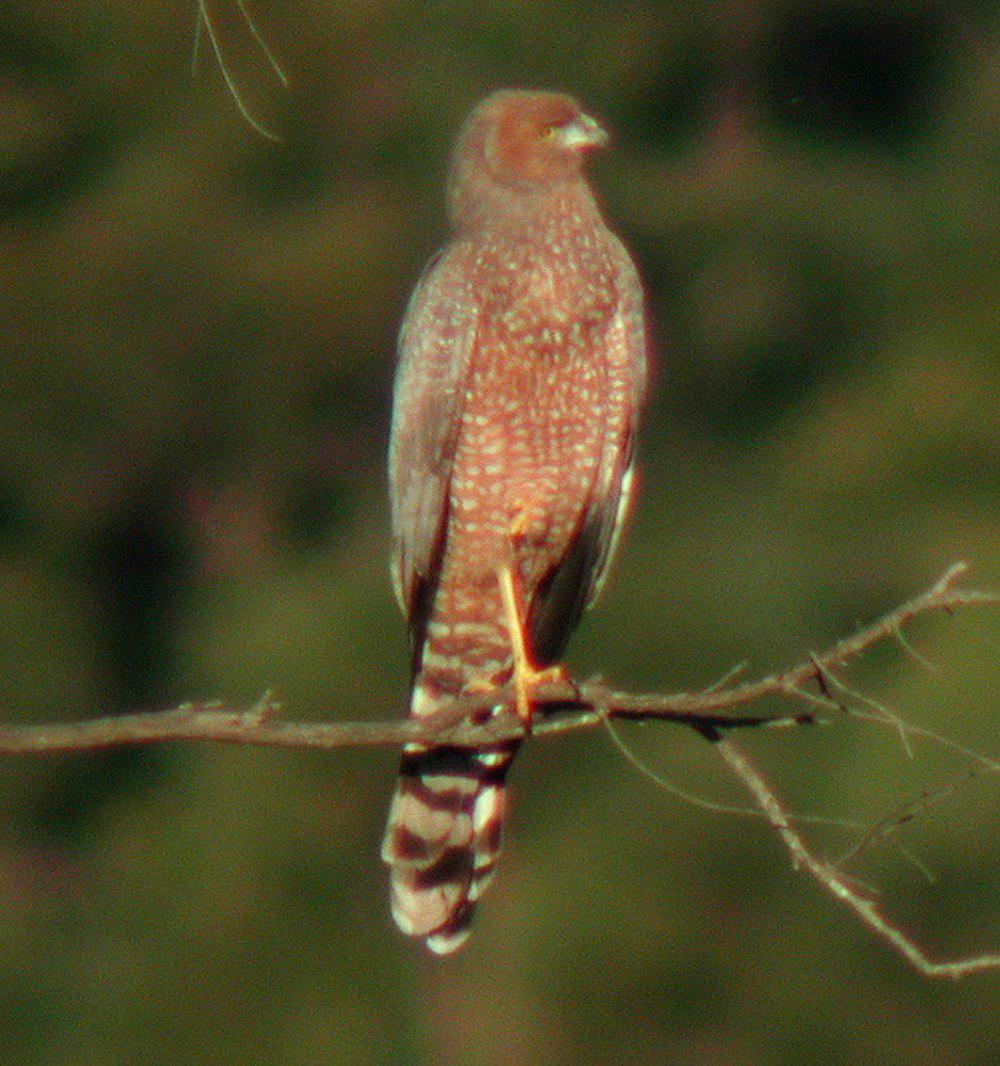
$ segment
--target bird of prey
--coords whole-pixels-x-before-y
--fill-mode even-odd
[[[607,141],[605,131],[571,97],[557,93],[507,90],[492,94],[475,107],[458,135],[447,192],[452,238],[424,269],[406,310],[399,341],[389,462],[395,589],[410,630],[412,651],[411,714],[429,716],[458,696],[512,686],[514,710],[530,725],[533,687],[551,675],[582,612],[598,596],[628,509],[637,424],[647,376],[642,288],[635,267],[620,241],[607,229],[583,174],[586,156]],[[439,954],[453,951],[467,938],[474,905],[496,869],[505,801],[504,779],[519,742],[513,739],[479,749],[411,744],[405,750],[383,844],[395,923]]]

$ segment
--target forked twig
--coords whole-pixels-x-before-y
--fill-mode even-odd
[[[846,881],[836,868],[815,857],[791,824],[782,804],[756,767],[741,749],[728,738],[719,738],[716,742],[716,749],[734,774],[745,786],[788,850],[795,868],[805,870],[829,893],[853,911],[855,915],[925,976],[957,979],[976,972],[1000,968],[1000,954],[989,953],[958,960],[941,962],[930,959],[921,947],[882,916],[874,901],[862,895]]]
[[[201,45],[202,31],[206,34],[226,85],[242,117],[260,135],[272,141],[278,141],[282,139],[256,117],[244,97],[226,60],[208,0],[197,0],[195,32],[192,54],[192,71],[196,68]],[[282,66],[257,25],[243,0],[235,0],[240,15],[248,27],[254,40],[266,59],[269,66],[284,88],[288,86],[288,78]]]

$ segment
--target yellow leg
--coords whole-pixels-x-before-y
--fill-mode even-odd
[[[525,639],[523,618],[519,606],[516,592],[512,564],[498,567],[497,576],[511,641],[513,661],[513,682],[515,690],[516,710],[526,729],[530,730],[533,714],[531,699],[531,690],[541,684],[566,679],[565,667],[557,666],[538,670],[531,662]]]

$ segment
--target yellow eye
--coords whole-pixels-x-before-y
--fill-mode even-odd
[[[550,123],[543,127],[541,135],[543,140],[554,140],[558,135],[562,128],[562,123]]]

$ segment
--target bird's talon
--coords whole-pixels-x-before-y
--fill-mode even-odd
[[[569,682],[569,675],[565,666],[559,665],[538,669],[522,663],[516,670],[514,679],[517,713],[524,724],[526,731],[530,732],[534,715],[534,708],[532,697],[535,689],[546,685],[564,682]]]

